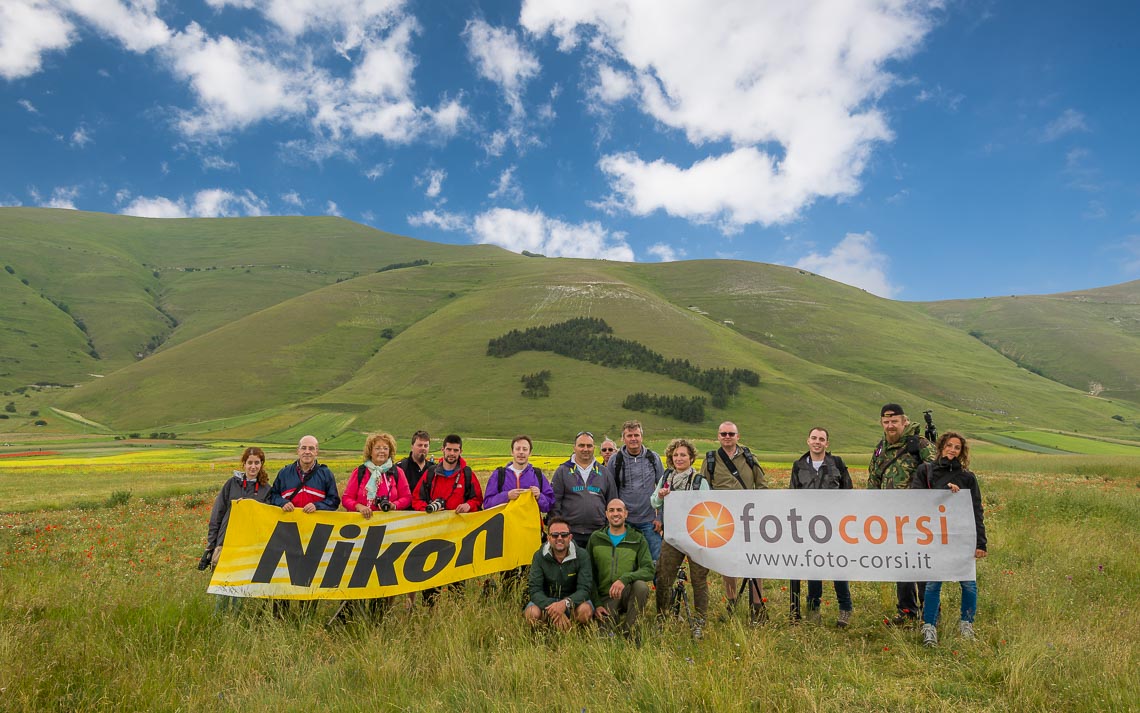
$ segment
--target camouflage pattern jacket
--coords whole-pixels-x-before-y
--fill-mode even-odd
[[[936,448],[931,442],[920,436],[920,423],[912,423],[904,431],[898,442],[889,445],[885,438],[881,439],[875,450],[868,467],[868,489],[908,488],[913,474],[921,462],[935,462],[937,455]]]

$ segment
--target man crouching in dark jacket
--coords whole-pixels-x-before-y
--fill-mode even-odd
[[[807,443],[809,450],[792,465],[790,487],[794,489],[851,490],[853,485],[848,469],[841,458],[828,452],[829,440],[828,430],[815,426],[809,433]],[[849,583],[845,581],[835,581],[834,586],[839,607],[837,626],[841,628],[848,626],[853,612]],[[808,619],[817,622],[820,618],[820,608],[823,581],[810,580],[808,584]],[[790,584],[791,614],[793,621],[800,621],[800,580],[792,580]]]
[[[592,562],[586,548],[577,547],[573,541],[569,523],[563,517],[553,516],[548,525],[548,541],[534,555],[528,577],[529,602],[524,611],[525,619],[533,626],[545,620],[561,631],[568,631],[574,623],[588,624],[593,616],[593,606],[590,599],[593,588]]]

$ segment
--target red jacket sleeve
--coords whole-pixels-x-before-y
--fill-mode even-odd
[[[412,494],[412,509],[421,512],[425,511],[428,503],[431,497],[429,492],[427,500],[422,497],[423,495],[424,485],[426,485],[426,479],[429,478],[429,471],[425,471]]]

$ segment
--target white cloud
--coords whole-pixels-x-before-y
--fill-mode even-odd
[[[489,157],[494,157],[501,156],[506,147],[507,142],[509,138],[506,132],[496,130],[491,135],[490,139],[485,143],[483,147]]]
[[[664,243],[656,243],[648,248],[648,253],[656,257],[662,262],[672,262],[685,257],[685,251],[674,247]]]
[[[598,69],[597,84],[591,88],[590,95],[597,100],[607,104],[614,104],[633,94],[635,90],[635,83],[629,74],[620,71],[607,64],[601,64]]]
[[[882,297],[891,298],[899,292],[899,288],[889,282],[886,271],[890,259],[886,255],[875,250],[874,237],[869,233],[848,233],[826,256],[813,252],[794,263],[794,267],[813,272],[837,281],[863,289]]]
[[[916,101],[923,103],[932,103],[943,107],[952,112],[956,112],[964,99],[965,95],[943,88],[940,84],[936,84],[933,88],[922,88],[915,97]]]
[[[426,210],[421,213],[407,216],[407,223],[413,227],[420,227],[427,226],[446,231],[469,231],[469,225],[467,219],[462,215],[445,211]]]
[[[1060,115],[1045,126],[1041,133],[1040,140],[1044,142],[1052,142],[1069,133],[1086,132],[1090,130],[1083,114],[1070,108],[1064,110]]]
[[[704,158],[683,166],[662,157],[643,158],[630,152],[606,156],[598,163],[611,180],[613,205],[640,216],[658,210],[699,222],[721,222],[725,228],[750,223],[772,224],[792,220],[815,199],[848,196],[860,190],[859,178],[875,145],[893,137],[875,102],[894,82],[885,65],[914,51],[930,26],[929,10],[938,0],[898,0],[871,4],[837,0],[806,0],[794,3],[721,2],[712,4],[699,0],[662,0],[650,3],[627,0],[525,0],[519,22],[533,34],[554,34],[567,52],[589,34],[590,65],[606,63],[634,76],[638,108],[668,129],[680,130],[692,146],[729,143],[730,150],[707,150]],[[620,95],[620,86],[611,85],[612,96]]]
[[[42,207],[76,210],[75,200],[78,196],[80,192],[78,186],[62,186],[54,188],[49,199],[43,200],[35,189],[28,191],[34,200]]]
[[[93,142],[90,133],[85,126],[81,125],[73,131],[70,140],[70,145],[72,146],[81,148]]]
[[[430,198],[435,199],[439,197],[442,189],[442,183],[446,179],[447,173],[445,169],[429,169],[416,178],[416,185],[426,185],[425,191],[425,195]]]
[[[116,191],[114,198],[114,205],[119,206],[129,200],[132,194],[129,189],[123,188]]]
[[[215,39],[208,36],[197,23],[191,23],[185,32],[176,36],[166,48],[176,75],[188,81],[199,102],[199,111],[184,113],[178,127],[189,136],[208,135],[240,128],[269,117],[282,117],[296,114],[304,108],[304,100],[289,74],[275,66],[262,48],[223,36]]]
[[[496,187],[487,197],[493,200],[504,199],[519,202],[523,200],[523,191],[515,176],[516,166],[512,165],[501,172],[497,182]]]
[[[228,171],[235,170],[239,167],[236,162],[230,161],[219,155],[209,155],[202,158],[202,169],[209,170]]]
[[[494,27],[480,19],[468,21],[462,35],[467,44],[468,53],[480,76],[498,85],[502,91],[513,116],[521,116],[524,112],[521,97],[524,84],[539,73],[540,67],[537,57],[523,46],[514,32],[508,29]]]
[[[379,163],[374,165],[364,172],[364,176],[370,180],[374,181],[381,177],[391,166],[391,162]]]
[[[29,100],[25,99],[21,99],[16,103],[30,113],[33,114],[39,114],[39,112],[33,104]]]
[[[162,196],[152,197],[143,197],[139,196],[120,211],[121,214],[148,218],[184,218],[189,217],[185,202],[179,198],[178,202]]]
[[[633,252],[621,235],[611,233],[596,222],[571,224],[547,216],[539,210],[528,211],[503,208],[496,208],[476,216],[472,228],[474,238],[478,243],[498,245],[514,252],[528,251],[554,257],[590,258],[632,262],[634,258]]]
[[[221,189],[209,189],[196,192],[191,211],[195,217],[216,217],[259,216],[267,213],[266,203],[251,191],[247,190],[239,194]]]
[[[281,195],[280,198],[285,203],[299,208],[304,206],[304,202],[298,191],[290,191]]]
[[[325,213],[330,216],[341,217],[343,215],[338,206],[336,202],[330,200],[327,201]]]
[[[6,0],[0,4],[0,77],[11,80],[31,75],[40,70],[43,54],[50,51],[66,49],[71,44],[74,27],[57,8],[42,0]]]
[[[267,214],[267,204],[253,192],[248,190],[238,193],[216,188],[197,191],[189,203],[184,198],[172,199],[162,196],[148,197],[140,196],[131,201],[120,213],[133,216],[153,218],[222,217],[259,216]]]
[[[127,49],[133,52],[143,53],[168,42],[171,37],[171,31],[163,21],[156,16],[158,0],[130,0],[125,4],[116,0],[58,0],[61,4],[75,14],[80,16],[102,33],[117,40]]]
[[[167,161],[162,161],[160,164],[160,173],[165,176],[170,174],[170,169],[169,165]]]
[[[207,0],[207,4],[217,8],[228,6],[257,10],[284,31],[295,38],[311,31],[326,29],[339,30],[343,35],[343,40],[337,43],[338,50],[347,51],[360,45],[365,34],[377,26],[386,26],[404,5],[404,0]]]

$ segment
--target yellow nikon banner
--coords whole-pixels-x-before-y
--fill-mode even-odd
[[[540,517],[535,499],[528,492],[504,506],[462,515],[450,511],[428,514],[413,511],[377,512],[367,521],[358,513],[318,511],[307,515],[299,509],[287,513],[276,507],[244,499],[233,503],[222,552],[208,589],[208,593],[244,597],[268,597],[288,599],[350,599],[382,597],[421,590],[530,564],[541,539]]]

